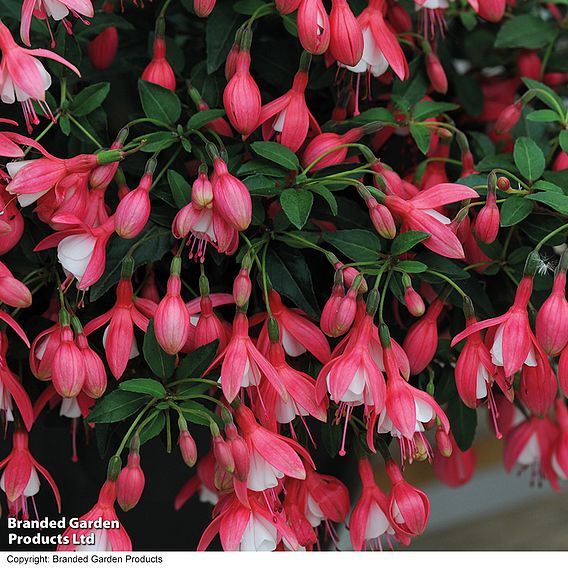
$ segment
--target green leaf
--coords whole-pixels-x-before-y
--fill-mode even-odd
[[[476,410],[466,407],[458,396],[449,401],[446,413],[450,423],[451,429],[457,444],[461,451],[465,451],[471,447],[474,440],[477,423],[477,415]]]
[[[188,181],[180,174],[174,170],[169,169],[167,173],[167,177],[171,192],[176,205],[181,208],[188,204],[191,200],[191,194],[192,188]]]
[[[553,33],[553,27],[551,23],[546,21],[539,17],[525,14],[507,20],[500,28],[496,38],[495,45],[496,48],[520,48],[518,47],[533,49],[543,47],[549,43]]]
[[[92,423],[109,423],[121,421],[138,411],[148,400],[147,395],[129,392],[117,389],[97,401],[86,420]]]
[[[175,93],[161,86],[140,79],[138,84],[139,94],[145,115],[149,118],[161,121],[167,124],[175,124],[181,114],[181,104],[179,99]]]
[[[559,135],[559,142],[561,147],[563,151],[568,153],[568,130],[562,130]]]
[[[190,354],[182,359],[176,371],[176,379],[197,378],[202,376],[213,361],[217,352],[219,344],[219,340],[214,340],[214,341],[197,349]]]
[[[192,129],[197,130],[205,126],[214,120],[221,117],[225,116],[225,111],[220,109],[206,109],[195,114],[190,118],[187,124],[187,129]]]
[[[298,307],[307,313],[311,317],[317,320],[318,314],[316,310],[317,302],[314,293],[310,270],[305,257],[290,249],[280,245],[274,244],[268,249],[266,261],[266,269],[271,282],[275,290],[293,302]]]
[[[298,158],[294,152],[288,148],[276,142],[263,142],[255,142],[251,144],[251,148],[256,154],[289,170],[299,170],[300,166]]]
[[[119,389],[130,392],[150,395],[155,398],[161,398],[166,395],[166,391],[163,385],[156,380],[149,378],[140,378],[136,379],[132,379],[118,383]]]
[[[313,203],[313,194],[305,189],[293,188],[285,189],[280,196],[280,203],[282,206],[284,212],[292,224],[301,229],[306,223],[309,217]]]
[[[263,196],[268,197],[278,195],[281,193],[281,183],[276,179],[260,174],[255,174],[244,179],[243,182],[251,194],[252,195]]]
[[[420,231],[408,231],[397,236],[392,243],[391,248],[391,255],[398,256],[410,250],[419,243],[432,236],[428,233]]]
[[[221,418],[211,411],[205,406],[192,400],[188,400],[179,404],[180,408],[182,408],[184,417],[190,422],[196,424],[204,426],[209,426],[211,422],[215,422],[220,426],[222,426],[222,422]]]
[[[427,265],[421,262],[412,260],[402,260],[396,265],[398,269],[408,273],[420,273],[424,272],[428,269]]]
[[[545,160],[543,152],[533,140],[527,137],[521,137],[516,140],[513,154],[515,163],[522,176],[531,181],[535,181],[541,176],[544,171],[545,165]]]
[[[501,208],[500,223],[502,227],[509,227],[517,224],[523,220],[532,212],[533,206],[532,202],[520,196],[511,196],[504,202]]]
[[[231,2],[226,2],[218,5],[207,19],[206,26],[207,73],[212,74],[224,63],[234,41],[236,31],[240,23],[239,18],[235,17],[232,7]]]
[[[327,203],[333,216],[337,216],[338,212],[338,206],[336,198],[333,194],[328,188],[323,185],[310,185],[309,189],[314,193],[322,197]]]
[[[431,130],[427,127],[422,125],[412,124],[410,126],[410,133],[412,137],[416,143],[418,148],[423,154],[427,154],[430,143],[430,138]]]
[[[568,195],[558,193],[549,191],[545,191],[526,196],[528,199],[542,203],[563,214],[568,216]]]
[[[176,133],[167,131],[155,132],[145,136],[146,144],[140,150],[146,153],[154,153],[166,149],[179,141],[179,137]]]
[[[140,443],[143,444],[154,438],[160,434],[165,426],[166,421],[164,412],[160,412],[155,415],[155,417],[146,424],[140,434]]]
[[[358,229],[348,229],[332,232],[324,232],[323,235],[324,240],[332,245],[350,259],[357,262],[361,262],[377,260],[381,247],[381,243],[377,235],[369,231]]]
[[[532,111],[526,116],[527,120],[535,122],[558,122],[562,120],[555,111],[548,109],[542,109],[540,110]]]
[[[564,104],[561,98],[548,86],[541,82],[524,77],[523,76],[522,81],[529,89],[533,89],[535,96],[550,108],[556,110],[557,108],[564,109]]]
[[[427,101],[421,101],[415,105],[412,115],[415,121],[419,121],[436,116],[443,113],[453,110],[458,109],[459,105],[445,102]]]
[[[110,83],[105,82],[103,83],[99,83],[88,86],[75,96],[69,107],[69,112],[76,117],[86,116],[101,106],[107,97],[110,91]]]
[[[176,356],[167,354],[159,345],[155,336],[154,327],[154,320],[151,319],[144,337],[143,350],[144,358],[152,371],[159,377],[165,379],[170,377],[174,373],[176,360]]]

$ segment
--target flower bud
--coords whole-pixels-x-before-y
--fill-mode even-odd
[[[100,398],[105,392],[107,385],[107,376],[104,364],[100,357],[89,345],[86,336],[81,332],[77,337],[77,345],[81,352],[83,357],[85,373],[85,380],[82,389],[88,396],[94,399]]]
[[[123,197],[118,206],[115,213],[115,230],[117,234],[123,238],[128,239],[136,237],[144,228],[150,216],[151,208],[149,194],[152,178],[152,173],[146,173],[141,180],[139,187],[130,192]]]
[[[219,433],[218,428],[213,428],[212,431],[213,435],[213,439],[212,441],[214,457],[220,469],[232,474],[235,470],[235,462],[229,445]]]
[[[209,16],[213,10],[216,4],[216,0],[194,0],[193,5],[195,13],[198,17],[205,18]]]
[[[501,191],[509,191],[509,190],[511,186],[510,184],[510,180],[505,177],[501,176],[497,178],[496,185]]]
[[[140,466],[140,457],[138,449],[131,449],[128,456],[127,464],[120,473],[117,480],[117,501],[124,512],[128,511],[136,506],[140,499],[144,489],[145,483],[145,477],[143,471]]]
[[[190,330],[190,317],[186,306],[181,297],[181,280],[179,276],[179,271],[181,264],[181,260],[177,257],[172,260],[172,268],[167,285],[167,291],[166,295],[159,304],[154,317],[154,329],[157,341],[167,354],[173,355],[178,353],[184,346],[188,338]]]
[[[330,38],[329,49],[333,57],[339,62],[347,66],[355,66],[360,61],[363,54],[364,43],[362,30],[359,22],[352,12],[347,0],[333,0],[330,16]]]
[[[73,340],[74,336],[69,324],[68,316],[67,312],[61,312],[67,315],[62,316],[61,321],[61,341],[53,357],[51,372],[53,386],[56,392],[61,396],[65,398],[71,398],[75,397],[80,393],[85,381],[85,370],[84,359],[80,349],[76,345]]]
[[[396,235],[396,227],[394,219],[389,209],[384,205],[378,203],[375,198],[371,197],[367,201],[366,203],[370,213],[370,217],[374,227],[379,235],[386,239],[394,239]]]
[[[357,289],[360,282],[356,280],[353,286],[349,289],[347,294],[339,301],[330,335],[332,337],[338,337],[346,333],[354,322],[357,309]]]
[[[30,291],[27,286],[14,277],[12,275],[8,268],[6,268],[4,264],[0,262],[0,302],[12,307],[19,308],[28,308],[32,303],[32,297]]]
[[[328,15],[323,5],[322,0],[302,0],[298,10],[297,19],[298,35],[301,45],[305,50],[314,55],[322,55],[327,49],[330,42],[330,24]]]
[[[105,29],[94,38],[90,42],[88,46],[88,53],[89,59],[94,68],[100,71],[105,71],[113,64],[118,50],[119,40],[118,29],[114,26],[110,26]]]
[[[353,267],[346,267],[341,270],[344,281],[347,286],[351,287],[356,278],[361,275],[359,271]],[[358,292],[362,294],[366,293],[368,291],[368,287],[366,282],[364,278],[360,282]],[[345,265],[339,261],[334,264],[336,271],[340,269]]]
[[[180,430],[179,438],[179,442],[180,452],[183,460],[185,464],[189,467],[193,467],[197,460],[197,449],[195,441],[187,429],[183,430]]]
[[[486,203],[479,212],[475,221],[475,234],[479,241],[489,244],[495,241],[497,237],[500,225],[500,213],[496,203],[496,198],[495,191],[488,190]]]
[[[444,431],[443,427],[439,426],[436,432],[435,436],[437,449],[442,456],[447,458],[451,456],[453,449],[451,440],[449,434]]]
[[[516,124],[519,120],[521,116],[522,108],[522,101],[517,101],[516,103],[509,105],[503,109],[498,118],[495,124],[495,130],[499,133],[507,132],[511,130]]]
[[[430,51],[426,57],[426,68],[428,77],[433,89],[438,93],[445,94],[448,88],[448,82],[446,74],[437,55],[434,51]]]
[[[276,7],[278,11],[282,15],[286,15],[290,14],[296,10],[297,10],[302,0],[275,0]]]
[[[334,283],[330,297],[325,304],[322,313],[320,320],[320,327],[325,334],[333,338],[335,331],[336,315],[340,303],[344,296],[344,289],[341,276],[341,272],[336,272],[336,283]]]
[[[211,207],[213,202],[213,188],[211,183],[208,178],[206,168],[204,169],[200,168],[199,174],[192,186],[192,203],[202,208]]]
[[[405,287],[405,291],[404,296],[405,304],[410,314],[416,317],[420,317],[424,314],[425,310],[425,305],[423,300],[419,293],[415,291],[412,286],[411,281],[406,273],[403,277],[403,284]]]
[[[231,423],[226,426],[226,430],[228,441],[234,461],[235,467],[234,474],[237,479],[244,482],[247,479],[250,466],[249,450],[245,441],[238,433],[237,429],[233,423]]]
[[[244,268],[242,268],[235,280],[233,286],[233,297],[238,308],[244,308],[249,301],[252,289],[252,285],[248,271]]]
[[[164,36],[156,35],[153,46],[153,57],[151,61],[142,73],[141,79],[158,85],[175,92],[176,82],[174,71],[166,58],[166,44]]]

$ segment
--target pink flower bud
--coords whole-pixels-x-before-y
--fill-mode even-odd
[[[437,55],[433,50],[426,57],[426,66],[428,77],[433,88],[437,93],[446,94],[448,87],[448,82],[446,74]]]
[[[227,425],[226,430],[228,441],[235,464],[234,476],[241,481],[245,481],[247,479],[250,466],[249,449],[243,437],[239,435],[237,429],[233,423]]]
[[[479,212],[475,221],[475,234],[479,241],[489,244],[495,241],[497,237],[500,225],[500,216],[499,209],[496,203],[495,191],[489,191],[487,195],[487,199],[486,203]]]
[[[215,207],[228,223],[234,227],[237,231],[243,231],[250,225],[252,214],[252,204],[250,194],[246,186],[239,180],[228,172],[226,163],[217,156],[214,160],[214,173],[211,180],[213,188]]]
[[[252,285],[248,271],[244,268],[242,268],[239,273],[234,282],[233,287],[233,297],[238,308],[239,307],[244,307],[247,303],[250,297],[252,289]]]
[[[177,354],[184,346],[188,338],[190,330],[190,318],[189,313],[180,294],[181,290],[181,281],[179,275],[172,272],[168,280],[166,296],[161,300],[156,311],[154,319],[154,327],[156,338],[162,349],[171,355]],[[175,258],[172,265],[181,259]]]
[[[205,18],[209,16],[213,10],[216,4],[216,0],[194,0],[193,5],[195,13],[198,17]]]
[[[213,200],[213,187],[207,175],[206,171],[200,171],[198,176],[192,186],[192,203],[202,208],[211,207]]]
[[[541,74],[542,62],[537,52],[532,50],[524,49],[520,49],[517,58],[517,65],[520,77],[525,77],[534,80],[540,80]]]
[[[419,293],[410,285],[405,288],[405,292],[404,296],[405,304],[410,314],[416,317],[420,317],[424,314],[425,310],[425,305],[423,300]]]
[[[8,268],[0,261],[0,302],[12,307],[19,308],[28,308],[32,303],[32,296],[27,286],[14,277]]]
[[[281,15],[285,15],[290,14],[296,10],[297,10],[302,0],[275,0],[276,7],[278,11]]]
[[[339,337],[348,331],[354,321],[357,310],[357,290],[353,287],[351,287],[346,295],[339,301],[335,315],[330,335],[332,337]]]
[[[343,285],[340,281],[339,283],[334,284],[330,298],[327,301],[324,306],[320,320],[320,327],[325,334],[332,337],[335,332],[335,321],[338,308],[344,296],[344,289]]]
[[[163,37],[156,36],[153,47],[153,57],[151,61],[142,73],[141,79],[161,86],[175,92],[176,84],[175,73],[166,58],[166,43]]]
[[[558,355],[568,343],[568,302],[566,299],[566,272],[563,270],[559,270],[554,280],[553,288],[551,293],[538,312],[536,320],[536,336],[540,345],[545,352],[552,356]]]
[[[428,498],[425,493],[411,485],[403,479],[400,469],[393,460],[389,459],[386,463],[386,471],[393,484],[389,496],[389,513],[390,521],[394,529],[399,531],[411,537],[417,536],[423,533],[428,522],[430,510],[430,506]]]
[[[231,474],[235,471],[235,462],[229,444],[223,439],[221,435],[218,434],[213,436],[213,441],[212,441],[214,457],[220,469]]]
[[[225,89],[223,95],[223,101],[227,116],[232,126],[241,134],[245,137],[249,135],[256,129],[260,115],[261,105],[261,97],[259,88],[250,73],[250,54],[248,50],[248,46],[242,45],[236,60],[236,66],[235,71]]]
[[[348,131],[342,135],[331,132],[322,133],[314,137],[307,145],[302,156],[302,165],[305,167],[313,163],[311,167],[311,171],[317,171],[324,168],[345,163],[348,151],[348,147],[330,151],[339,146],[355,142],[361,138],[365,133],[364,128],[357,127]]]
[[[97,35],[88,45],[88,53],[89,59],[94,68],[100,71],[107,70],[115,60],[118,49],[119,40],[118,29],[114,26],[110,26]]]
[[[188,430],[181,430],[179,436],[179,442],[180,452],[183,460],[185,464],[189,467],[193,467],[197,460],[197,449],[195,441],[191,435]]]
[[[135,189],[124,196],[117,207],[114,218],[115,220],[115,230],[117,234],[123,238],[128,239],[136,237],[144,228],[150,216],[151,208],[149,193],[152,179],[152,175],[148,173],[143,176],[138,188]]]
[[[341,270],[345,284],[350,288],[353,284],[354,280],[359,276],[360,276],[360,272],[356,268],[352,267],[348,267]],[[359,292],[363,294],[368,291],[368,287],[366,282],[363,277],[359,286]],[[343,263],[337,261],[334,266],[336,270],[338,270],[343,267]]]
[[[375,198],[372,197],[367,200],[366,204],[369,209],[370,217],[374,227],[379,235],[386,239],[394,239],[396,235],[396,227],[394,219],[389,209],[384,205],[378,203]]]
[[[140,466],[140,456],[138,450],[131,450],[128,456],[127,466],[123,468],[118,476],[117,483],[117,501],[124,512],[128,511],[136,506],[140,499],[144,489],[145,483],[145,477],[143,471]]]
[[[82,354],[84,363],[85,375],[85,380],[82,389],[88,396],[94,399],[100,398],[105,392],[107,385],[107,376],[104,364],[100,357],[89,345],[86,336],[82,333],[77,336],[77,344]]]
[[[302,46],[305,50],[314,55],[322,55],[327,49],[330,42],[330,24],[328,15],[321,0],[302,0],[298,10],[297,18],[298,34],[299,39]]]
[[[329,49],[334,58],[339,62],[348,66],[355,66],[361,60],[364,45],[362,29],[357,19],[352,12],[347,0],[333,0],[330,16],[330,38]]]
[[[59,395],[65,398],[71,398],[75,397],[80,393],[85,381],[85,368],[83,356],[80,350],[75,344],[73,340],[73,332],[68,325],[64,325],[61,330],[61,341],[54,354],[51,369],[52,382],[55,390]]]
[[[236,66],[238,55],[240,51],[240,36],[238,31],[234,42],[227,56],[225,64],[225,77],[228,82],[234,74],[236,70]]]
[[[498,118],[495,124],[495,129],[498,133],[507,132],[512,129],[519,120],[521,116],[522,106],[522,101],[517,101],[516,103],[509,105],[503,109]]]
[[[436,445],[439,452],[442,456],[447,458],[451,456],[453,449],[451,440],[449,435],[442,427],[438,427],[435,437],[436,441]]]

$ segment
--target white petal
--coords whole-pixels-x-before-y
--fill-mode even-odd
[[[278,484],[278,480],[285,476],[284,474],[275,468],[264,459],[255,449],[250,456],[250,464],[247,482],[247,487],[254,491],[262,491],[269,488],[276,487]]]
[[[285,352],[291,357],[298,357],[306,352],[306,348],[298,341],[282,326],[281,327],[282,336],[281,334],[282,344]]]
[[[493,345],[490,351],[493,364],[500,366],[503,366],[503,351],[502,347],[503,339],[504,324],[501,324],[497,329],[494,340]]]
[[[365,539],[368,540],[378,538],[386,532],[390,525],[386,516],[376,502],[373,502],[370,509],[365,530]]]
[[[81,412],[76,396],[71,398],[63,398],[61,403],[60,412],[60,416],[64,416],[70,418],[78,418],[81,416]]]
[[[58,258],[61,265],[77,279],[81,279],[86,270],[91,258],[95,246],[96,240],[91,234],[80,234],[66,237],[58,244]]]
[[[270,552],[275,550],[278,542],[278,533],[276,527],[266,519],[260,515],[252,513],[243,534],[239,547],[240,551]]]

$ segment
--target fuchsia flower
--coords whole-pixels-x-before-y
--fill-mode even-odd
[[[145,481],[145,477],[143,471],[140,466],[139,439],[134,437],[130,445],[130,449],[127,460],[127,464],[120,472],[117,479],[117,500],[122,510],[127,511],[135,507],[140,499],[144,489]]]
[[[195,13],[198,17],[205,18],[209,16],[213,10],[216,4],[216,0],[194,0],[193,5]]]
[[[410,372],[414,375],[418,374],[424,370],[432,361],[436,352],[438,344],[438,334],[437,323],[444,306],[444,301],[437,297],[430,305],[424,315],[410,327],[405,337],[403,344],[403,348],[407,355],[410,363]]]
[[[305,99],[305,91],[308,81],[308,73],[310,58],[307,54],[303,54],[300,63],[300,68],[294,78],[292,88],[285,94],[262,107],[259,119],[259,126],[262,125],[262,133],[264,140],[270,140],[274,135],[278,142],[296,152],[303,144],[308,134],[310,127],[315,134],[319,134],[321,130],[316,120],[308,109]]]
[[[445,94],[448,88],[448,82],[446,74],[437,55],[434,51],[430,51],[426,57],[426,66],[427,74],[433,89],[438,93]]]
[[[4,330],[0,330],[0,414],[3,416],[6,423],[14,420],[13,411],[13,404],[15,404],[27,430],[31,430],[34,419],[32,407],[29,397],[16,374],[9,369],[6,358],[8,346],[8,338]]]
[[[150,216],[151,208],[149,195],[152,185],[153,174],[156,164],[156,159],[151,159],[146,166],[145,172],[137,188],[131,191],[124,196],[117,207],[114,217],[115,225],[115,229],[118,235],[126,239],[130,239],[136,237],[144,228]]]
[[[436,417],[446,433],[449,433],[449,422],[444,412],[432,396],[425,392],[410,385],[401,375],[400,369],[390,343],[390,338],[387,327],[382,324],[379,332],[383,349],[383,358],[387,376],[386,403],[382,410],[375,409],[375,417],[377,421],[377,429],[379,433],[389,432],[393,437],[399,438],[403,459],[421,456],[425,446],[427,455],[429,446],[422,433],[425,429],[425,425]]]
[[[250,73],[250,46],[252,38],[252,32],[247,27],[241,35],[240,50],[236,60],[235,71],[224,90],[223,97],[224,107],[230,122],[235,129],[246,138],[256,129],[261,109],[261,97],[259,88]]]
[[[157,33],[153,45],[153,55],[152,59],[141,75],[141,79],[158,85],[175,92],[176,84],[176,80],[174,72],[166,57],[166,43],[162,28],[161,33]],[[163,18],[158,20],[157,27],[164,26]]]
[[[89,42],[88,49],[88,53],[89,59],[94,68],[100,71],[104,71],[111,67],[117,55],[119,43],[119,36],[117,28],[114,26],[107,27],[93,39]],[[106,1],[103,5],[103,11],[113,11],[113,4]]]
[[[531,482],[545,478],[549,481],[554,488],[558,490],[556,475],[552,467],[552,456],[553,446],[557,433],[556,426],[549,417],[540,418],[533,416],[516,425],[507,433],[505,438],[504,463],[506,471],[511,472],[514,466],[519,465],[522,472],[527,469],[531,470]]]
[[[40,488],[40,480],[38,472],[46,479],[54,494],[59,512],[61,512],[61,505],[60,496],[57,486],[48,471],[37,462],[30,453],[28,446],[28,433],[21,429],[16,429],[13,434],[13,448],[9,455],[0,462],[0,470],[4,469],[0,482],[0,487],[6,494],[9,506],[9,512],[11,516],[18,516],[21,512],[22,518],[29,518],[28,498],[31,498],[35,510],[34,498]]]
[[[119,528],[104,528],[100,529],[68,527],[62,535],[69,538],[71,544],[59,544],[56,551],[76,551],[76,552],[93,550],[106,551],[132,551],[131,541],[126,531],[118,519],[115,509],[115,503],[117,496],[117,482],[109,479],[102,485],[97,502],[91,510],[79,518],[79,521],[86,521],[101,520],[119,523]],[[78,545],[72,543],[83,537],[87,537],[94,533],[95,545]]]
[[[410,540],[407,536],[395,531],[389,516],[389,498],[376,484],[371,466],[367,459],[360,459],[359,464],[359,471],[362,487],[361,495],[354,507],[350,519],[349,526],[352,545],[355,551],[362,551],[368,548],[372,550],[382,549],[382,537],[385,537],[391,548],[390,537],[393,536],[404,544],[409,544]]]
[[[295,535],[286,522],[286,518],[283,512],[272,510],[262,498],[251,495],[249,499],[249,506],[243,505],[234,494],[227,494],[220,499],[213,512],[214,517],[212,522],[204,531],[197,547],[198,552],[206,550],[218,532],[223,550],[228,551],[249,551],[267,552],[275,550],[282,539],[285,539],[289,547],[295,550],[299,546]]]
[[[109,322],[111,322],[106,329],[103,339],[108,365],[114,377],[118,380],[123,374],[129,359],[138,355],[138,351],[134,335],[134,325],[143,331],[147,331],[149,320],[146,316],[142,314],[133,301],[133,290],[131,280],[132,266],[123,266],[123,271],[116,290],[116,301],[114,307],[104,314],[95,318],[86,324],[84,331],[85,335],[89,335]]]
[[[490,350],[492,362],[503,369],[506,377],[511,377],[525,365],[537,367],[536,353],[542,351],[530,327],[527,310],[527,306],[532,292],[533,282],[532,272],[534,268],[535,257],[533,255],[528,258],[524,276],[517,290],[513,305],[506,313],[501,316],[472,324],[455,336],[451,344],[453,346],[463,339],[484,329],[493,328],[495,332],[492,346]]]
[[[391,27],[385,20],[384,15],[387,8],[386,0],[369,0],[369,4],[358,17],[358,21],[363,34],[364,45],[362,57],[355,65],[346,67],[351,71],[357,73],[370,73],[377,78],[385,73],[390,65],[394,72],[401,80],[405,80],[409,73],[408,65],[405,56]]]
[[[322,0],[302,0],[299,7],[297,16],[298,36],[303,48],[310,53],[314,55],[321,55],[326,51],[330,43],[330,23],[328,15],[323,5]]]
[[[479,241],[489,244],[495,241],[497,237],[500,225],[500,214],[496,202],[496,196],[494,187],[489,186],[486,203],[481,209],[476,217],[474,231],[475,229],[475,234]]]
[[[308,351],[322,363],[326,364],[330,357],[330,348],[327,340],[319,328],[299,309],[290,309],[283,304],[280,295],[272,288],[268,294],[272,315],[278,322],[280,330],[280,339],[284,350],[289,357],[297,357]],[[251,317],[251,326],[257,325],[260,321],[265,320],[264,325],[260,333],[257,345],[258,349],[265,354],[268,350],[269,340],[268,336],[269,320],[266,312]]]
[[[563,480],[568,479],[568,411],[564,399],[558,397],[555,402],[556,419],[558,426],[558,435],[555,441],[552,456],[552,467],[556,475]]]
[[[68,31],[71,33],[71,25],[66,21],[66,17],[71,13],[76,17],[87,23],[83,18],[90,18],[94,16],[94,10],[91,0],[24,0],[22,7],[21,17],[20,34],[22,40],[27,46],[31,46],[29,34],[33,15],[39,19],[46,20],[50,17],[57,21],[62,21]]]
[[[434,453],[433,462],[433,469],[437,477],[446,485],[453,488],[462,486],[470,481],[475,471],[476,459],[475,449],[471,447],[463,453],[459,448],[456,443],[452,433],[450,431],[450,438],[452,446],[451,456],[445,457],[438,451]]]
[[[26,285],[21,282],[16,278],[12,274],[5,264],[0,261],[0,302],[12,307],[21,308],[26,308],[30,306],[32,302],[32,297],[30,292]]]
[[[275,4],[278,11],[281,15],[286,15],[291,13],[298,9],[299,5],[301,4],[302,0],[275,0]]]
[[[316,468],[308,452],[298,442],[275,433],[259,425],[250,409],[242,404],[236,409],[236,420],[248,447],[250,460],[248,475],[246,481],[249,490],[260,492],[278,485],[280,479],[286,476],[296,479],[306,479],[306,471],[302,459],[311,467]]]
[[[392,459],[386,460],[386,471],[392,483],[391,490],[389,496],[389,504],[388,513],[394,529],[410,537],[414,537],[423,533],[428,522],[430,511],[430,505],[427,495],[404,480],[400,469]]]
[[[237,231],[244,231],[250,225],[252,214],[252,205],[250,193],[244,183],[228,172],[227,164],[219,156],[216,150],[212,151],[213,157],[214,172],[211,178],[214,206],[224,219],[231,226]]]
[[[466,343],[457,359],[455,370],[455,379],[458,392],[465,405],[471,408],[476,408],[481,400],[487,397],[487,402],[498,437],[501,437],[497,424],[496,417],[498,413],[492,389],[493,382],[497,382],[504,395],[510,398],[514,397],[511,385],[507,384],[501,370],[493,362],[488,348],[482,340],[480,332],[478,331],[468,336]],[[466,323],[468,327],[476,324],[476,319],[471,302],[468,298],[464,303],[464,310],[466,314]]]
[[[0,210],[4,212],[0,219],[0,255],[5,254],[18,244],[22,236],[24,229],[24,223],[22,215],[17,206],[14,199],[6,191],[4,187],[0,184]]]
[[[448,204],[463,200],[479,197],[476,191],[464,185],[452,183],[441,183],[421,192],[407,200],[402,198],[395,194],[385,195],[384,202],[396,219],[401,220],[401,232],[416,230],[428,233],[432,236],[423,241],[424,246],[436,253],[449,258],[464,258],[464,252],[461,244],[449,226],[451,220],[439,213],[436,209]]]
[[[282,384],[278,374],[273,367],[254,345],[248,334],[249,324],[245,314],[238,311],[234,318],[232,336],[225,350],[220,353],[206,372],[214,368],[222,361],[220,376],[221,386],[225,397],[230,403],[235,399],[240,389],[254,386],[259,387],[262,377],[266,378],[286,402],[288,396]]]
[[[5,103],[10,104],[16,101],[21,102],[29,132],[33,125],[39,124],[39,120],[33,105],[34,100],[38,103],[46,115],[53,118],[51,111],[45,100],[45,94],[51,83],[51,77],[42,64],[36,57],[44,57],[58,62],[67,67],[80,76],[78,69],[62,57],[45,49],[38,49],[30,50],[22,48],[16,44],[8,28],[0,21],[0,50],[2,54],[2,59],[0,63],[0,99]]]
[[[552,356],[560,354],[568,343],[568,302],[566,299],[566,270],[568,267],[568,254],[564,253],[559,263],[555,277],[551,294],[543,304],[538,313],[536,319],[536,337],[544,352]]]
[[[77,289],[85,290],[97,282],[104,272],[106,260],[106,248],[108,241],[114,230],[114,217],[110,217],[104,224],[94,228],[87,225],[80,219],[72,215],[60,215],[57,220],[71,227],[64,229],[45,238],[35,247],[34,252],[42,251],[57,246],[58,260],[67,274],[78,280]]]
[[[213,187],[207,176],[206,169],[201,166],[199,174],[192,187],[192,200],[177,213],[172,226],[172,232],[176,238],[183,238],[190,235],[187,243],[190,248],[189,257],[204,261],[207,243],[211,243],[220,253],[232,254],[238,246],[238,231],[227,222],[225,218],[216,207],[213,192]]]
[[[51,368],[51,376],[53,385],[56,392],[64,398],[74,398],[79,394],[85,381],[85,369],[84,360],[81,351],[74,342],[74,334],[69,323],[69,314],[62,309],[60,319],[61,328],[60,335],[60,342],[54,353]]]
[[[364,42],[361,27],[357,19],[352,12],[347,0],[333,0],[330,15],[330,39],[329,50],[335,59],[340,63],[345,65],[354,66],[360,61],[363,54]]]

